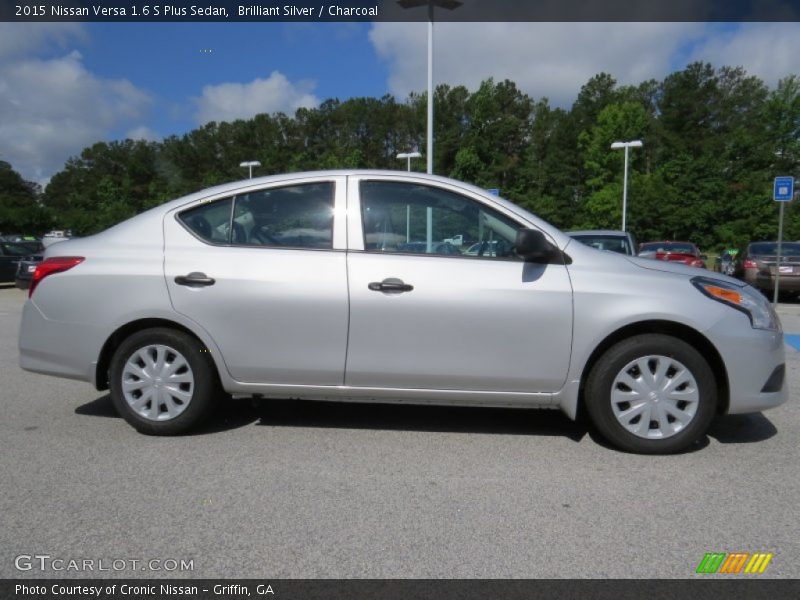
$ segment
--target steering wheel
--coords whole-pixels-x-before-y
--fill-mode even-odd
[[[253,239],[264,245],[282,246],[281,242],[269,234],[269,229],[267,225],[257,225],[252,230],[250,234],[251,240]]]

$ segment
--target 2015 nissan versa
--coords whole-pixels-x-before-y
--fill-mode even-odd
[[[783,336],[778,318],[763,294],[733,278],[678,265],[590,249],[517,206],[473,186],[439,177],[410,173],[356,170],[289,174],[226,184],[166,203],[96,235],[51,246],[34,274],[23,313],[19,342],[22,369],[91,382],[98,390],[109,389],[117,411],[139,432],[161,435],[186,433],[207,417],[224,394],[287,398],[560,409],[573,419],[583,406],[600,432],[618,448],[643,453],[681,452],[703,436],[715,414],[756,412],[786,402]]]

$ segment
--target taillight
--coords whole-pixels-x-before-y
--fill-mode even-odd
[[[705,263],[701,260],[699,259],[692,261],[692,266],[696,267],[703,268],[705,267]]]
[[[30,283],[28,296],[31,297],[38,284],[46,277],[52,274],[67,271],[85,260],[84,257],[56,256],[46,259],[37,266]]]
[[[743,263],[743,267],[746,268],[757,268],[757,262],[751,259],[745,259]]]

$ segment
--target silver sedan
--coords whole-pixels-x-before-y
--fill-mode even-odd
[[[19,332],[20,365],[30,371],[88,381],[100,390],[109,388],[116,410],[143,434],[183,434],[211,416],[215,405],[229,394],[235,396],[559,409],[572,418],[585,409],[598,430],[617,447],[638,453],[681,452],[703,436],[715,414],[757,412],[787,401],[782,330],[777,316],[761,293],[733,278],[688,267],[598,251],[579,243],[520,207],[467,184],[434,176],[386,171],[336,171],[293,174],[243,181],[209,189],[164,204],[94,236],[52,245],[33,277]],[[440,252],[454,240],[463,241],[458,251]],[[493,249],[487,253],[469,253],[475,243]]]

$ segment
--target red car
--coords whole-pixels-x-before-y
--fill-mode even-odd
[[[697,246],[690,242],[672,241],[665,241],[661,242],[651,242],[640,244],[638,256],[674,262],[679,262],[691,266],[701,268],[705,268],[706,255],[701,254]]]

